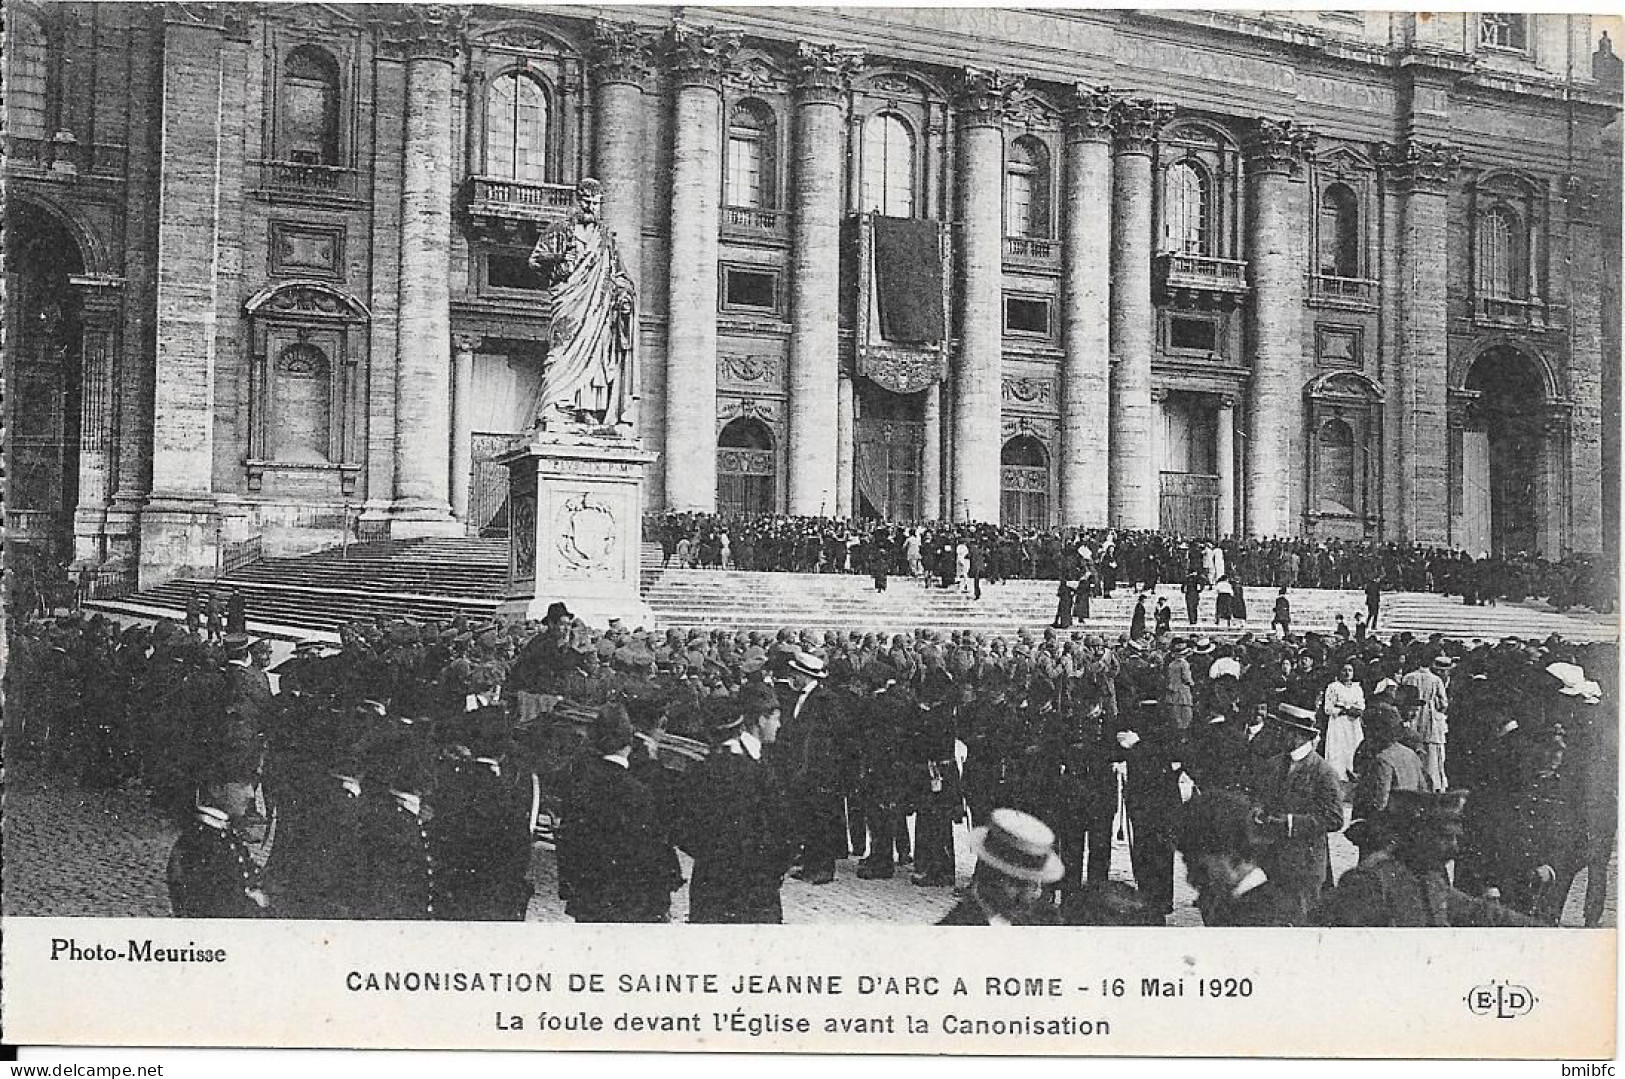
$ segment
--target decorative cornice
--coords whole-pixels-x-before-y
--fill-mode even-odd
[[[1273,120],[1259,117],[1247,140],[1245,148],[1248,170],[1255,175],[1285,176],[1291,178],[1303,176],[1306,164],[1314,157],[1316,136],[1313,131],[1291,120]]]
[[[1113,105],[1115,149],[1119,155],[1150,155],[1156,144],[1159,130],[1173,115],[1173,107],[1148,98],[1120,98]]]
[[[465,47],[468,8],[460,5],[425,4],[403,6],[383,29],[383,46],[386,53],[401,59],[431,59],[454,63]]]
[[[652,69],[653,43],[648,33],[635,23],[599,19],[594,22],[589,48],[591,78],[599,85],[621,83],[647,89]]]
[[[866,58],[861,51],[842,48],[833,44],[798,42],[795,60],[795,91],[798,102],[840,104],[845,101],[853,75],[862,68]]]
[[[965,67],[956,84],[955,104],[961,123],[966,127],[1001,126],[1012,95],[1025,87],[1025,80],[994,69]]]
[[[1089,87],[1081,82],[1073,85],[1065,116],[1066,126],[1069,136],[1087,142],[1111,142],[1116,122],[1115,109],[1117,98],[1108,86]]]
[[[1443,193],[1454,179],[1461,165],[1461,154],[1448,144],[1408,140],[1400,144],[1380,144],[1377,148],[1376,158],[1387,179],[1396,186]]]
[[[669,30],[666,45],[667,57],[672,74],[679,86],[698,86],[719,90],[723,78],[741,45],[741,34],[736,31],[720,31],[710,27],[700,27],[678,19]]]

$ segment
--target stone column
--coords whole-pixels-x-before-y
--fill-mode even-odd
[[[467,526],[468,518],[472,460],[472,434],[471,423],[474,357],[484,339],[474,335],[458,334],[453,337],[452,406],[450,468],[450,503],[453,516]]]
[[[1152,208],[1153,201],[1151,159],[1159,127],[1170,117],[1172,110],[1147,98],[1117,101],[1114,111],[1114,168],[1111,210],[1110,352],[1111,356],[1108,489],[1109,522],[1114,528],[1153,529],[1159,524],[1159,483],[1152,457],[1151,361],[1155,312],[1151,300]]]
[[[122,315],[120,290],[112,283],[74,287],[79,299],[81,331],[80,352],[82,359],[77,504],[74,509],[74,561],[99,563],[105,558],[107,510],[115,482],[116,400],[114,381],[119,321]]]
[[[997,523],[1000,515],[1000,479],[1002,360],[1002,282],[1004,143],[1003,120],[1008,97],[1025,83],[999,72],[967,67],[961,77],[957,105],[960,123],[958,173],[961,198],[959,247],[961,280],[960,351],[954,386],[954,429],[953,433],[954,519]]]
[[[1150,407],[1149,438],[1150,446],[1151,474],[1155,481],[1153,491],[1158,507],[1158,515],[1160,520],[1160,505],[1161,475],[1166,465],[1167,387],[1153,385],[1149,392]]]
[[[838,403],[836,440],[835,485],[832,501],[834,516],[847,518],[853,514],[854,496],[855,438],[855,388],[852,378],[842,374],[838,381]],[[792,412],[791,421],[793,434],[795,401],[793,397],[791,403]],[[792,436],[790,444],[793,453],[796,444]],[[792,508],[791,513],[802,512]],[[794,463],[791,467],[794,476]],[[807,512],[819,513],[815,510]]]
[[[450,269],[453,63],[460,50],[461,35],[452,10],[430,7],[410,10],[403,43],[406,59],[406,107],[400,231],[401,235],[396,402],[396,468],[392,536],[455,533],[460,528],[451,520],[449,499],[451,387]]]
[[[1445,546],[1448,542],[1447,364],[1448,350],[1446,295],[1447,261],[1447,190],[1460,164],[1460,154],[1446,145],[1410,140],[1402,144],[1379,146],[1378,157],[1390,183],[1400,192],[1397,318],[1399,424],[1394,432],[1399,492],[1399,540]]]
[[[722,165],[721,126],[721,79],[739,45],[740,35],[677,22],[669,32],[668,44],[675,101],[673,123],[665,438],[663,459],[667,509],[713,513],[716,501],[716,371],[717,267]]]
[[[820,515],[851,506],[851,383],[843,377],[839,391],[844,397],[837,403],[840,235],[845,114],[851,74],[861,66],[862,56],[833,46],[801,42],[796,58],[794,163],[791,198],[793,245],[789,272],[790,298],[788,465],[790,514]]]
[[[1298,213],[1290,184],[1303,176],[1305,162],[1312,153],[1314,135],[1293,121],[1259,120],[1247,143],[1250,221],[1248,253],[1253,287],[1252,378],[1248,411],[1249,437],[1245,476],[1248,533],[1257,536],[1276,536],[1296,533],[1291,506],[1292,483],[1303,481],[1302,466],[1292,455],[1293,436],[1301,427],[1303,274],[1296,241],[1308,224]]]
[[[642,284],[642,239],[646,157],[644,133],[644,96],[651,74],[650,41],[646,32],[635,24],[595,21],[590,50],[590,72],[594,93],[594,175],[603,183],[602,213],[624,263],[636,283]]]
[[[1235,398],[1229,394],[1219,397],[1216,413],[1215,460],[1218,483],[1218,532],[1220,537],[1235,533],[1235,452],[1234,419]]]
[[[1100,211],[1111,204],[1112,97],[1107,89],[1076,85],[1067,119],[1063,235],[1063,272],[1061,306],[1064,354],[1062,366],[1059,441],[1060,523],[1065,526],[1104,527],[1108,521],[1110,346],[1108,329],[1111,283],[1111,231],[1109,215]]]
[[[924,391],[921,500],[922,517],[927,520],[938,520],[942,518],[942,432],[941,383],[934,382]]]
[[[1575,551],[1598,552],[1603,551],[1603,345],[1602,296],[1604,272],[1598,222],[1601,199],[1600,186],[1587,178],[1570,177],[1565,185],[1568,247],[1569,396],[1573,404],[1568,419],[1568,462],[1553,461],[1555,471],[1566,466],[1569,474],[1568,522],[1562,544]],[[1544,548],[1549,557],[1562,557],[1562,546],[1548,543]]]

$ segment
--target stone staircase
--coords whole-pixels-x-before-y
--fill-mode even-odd
[[[181,617],[189,591],[235,587],[244,593],[251,627],[257,632],[329,634],[348,621],[363,617],[444,618],[459,614],[480,618],[494,614],[506,582],[507,543],[502,539],[456,538],[353,545],[301,557],[262,560],[215,580],[179,580],[122,601],[98,601],[92,608],[141,617]],[[984,586],[982,600],[958,589],[925,589],[917,578],[892,577],[886,592],[877,593],[869,576],[661,568],[659,546],[645,543],[640,558],[640,585],[662,628],[801,629],[899,633],[921,627],[1007,634],[1049,626],[1055,612],[1055,581],[1016,581]],[[1537,603],[1467,608],[1456,598],[1425,594],[1385,595],[1380,632],[1444,633],[1453,637],[1495,639],[1507,634],[1542,637],[1555,632],[1574,640],[1617,639],[1618,621],[1583,611],[1560,614]],[[1294,629],[1331,633],[1337,613],[1350,623],[1365,603],[1361,591],[1292,590]],[[1250,622],[1223,630],[1213,622],[1213,596],[1204,593],[1195,632],[1218,636],[1267,631],[1275,594],[1267,588],[1248,592]],[[1128,630],[1136,595],[1121,590],[1110,600],[1093,600],[1090,620],[1074,624],[1081,629],[1115,636]],[[1179,588],[1170,584],[1158,590],[1173,609],[1175,632],[1190,633]]]

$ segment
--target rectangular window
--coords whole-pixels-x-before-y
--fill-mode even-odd
[[[1524,51],[1528,48],[1527,15],[1506,13],[1488,13],[1479,16],[1479,44],[1491,48]]]
[[[528,264],[528,256],[515,253],[505,253],[491,252],[486,255],[486,284],[488,288],[533,291],[541,291],[544,286],[539,276]]]
[[[1171,351],[1188,351],[1212,353],[1217,351],[1217,323],[1210,319],[1179,317],[1169,317],[1168,328],[1168,346]]]
[[[1005,333],[1050,336],[1050,300],[1043,298],[1007,296],[1005,300]]]
[[[778,294],[779,276],[778,271],[725,265],[722,270],[721,306],[723,310],[743,310],[755,312],[776,312],[778,308]]]
[[[1007,172],[1006,201],[1006,235],[1018,237],[1029,237],[1035,235],[1033,206],[1034,198],[1034,179],[1031,173],[1013,171]]]
[[[757,208],[762,205],[761,193],[762,147],[758,138],[737,136],[729,138],[727,170],[727,205],[739,207]]]

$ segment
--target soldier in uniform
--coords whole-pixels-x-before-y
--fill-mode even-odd
[[[346,919],[354,916],[349,904],[354,892],[363,791],[353,755],[358,728],[354,721],[329,714],[305,718],[289,728],[287,740],[278,746],[271,760],[277,777],[278,809],[276,841],[266,868],[267,885],[279,918]]]
[[[1462,817],[1468,795],[1466,791],[1427,792],[1395,790],[1382,819],[1391,841],[1347,872],[1320,905],[1314,919],[1318,925],[1358,927],[1515,927],[1541,924],[1493,901],[1470,896],[1453,887],[1445,867],[1457,856],[1462,832]]]
[[[269,902],[260,885],[258,870],[236,825],[249,806],[241,787],[217,776],[208,785],[207,795],[184,828],[171,852],[167,868],[167,881],[173,915],[186,918],[251,918],[265,916]]]
[[[755,716],[751,721],[731,700],[713,699],[704,704],[712,748],[706,758],[685,774],[678,803],[676,837],[679,846],[694,858],[690,887],[690,923],[775,924],[783,921],[780,887],[799,845],[786,796],[773,769],[762,759],[764,749],[773,745],[778,730],[772,722]]]
[[[638,738],[624,708],[616,703],[600,707],[591,730],[590,756],[577,763],[566,792],[558,843],[559,890],[566,903],[566,912],[578,922],[667,922],[672,892],[682,884],[677,858],[667,834],[668,823],[657,796],[632,773],[632,754]]]
[[[512,757],[511,723],[505,707],[487,705],[462,719],[467,732],[467,754],[453,757],[437,782],[430,831],[435,862],[440,872],[440,903],[435,914],[441,921],[523,921],[533,890],[528,879],[531,851],[529,811],[530,785],[528,772],[522,775]]]
[[[389,732],[374,745],[364,768],[364,791],[359,832],[357,868],[349,901],[355,917],[368,920],[429,920],[435,918],[440,889],[423,801],[432,786],[432,753],[423,736],[411,731]]]
[[[944,668],[933,668],[922,677],[914,718],[910,751],[915,792],[916,820],[914,852],[916,872],[911,879],[916,886],[952,886],[956,877],[952,831],[954,822],[963,816],[963,801],[958,764],[955,756],[954,683]]]

